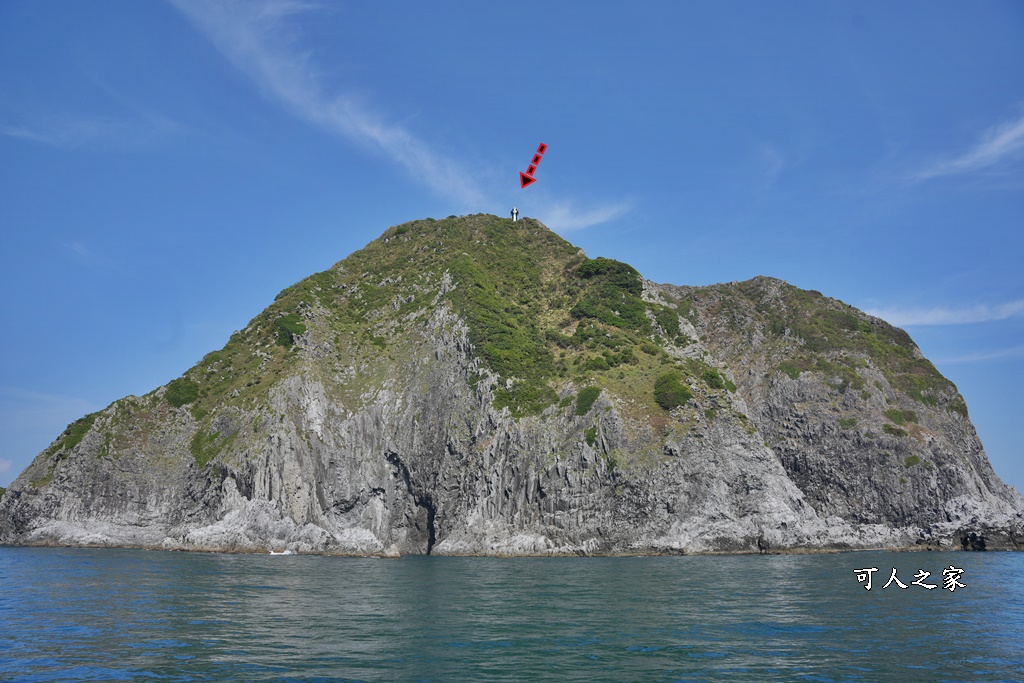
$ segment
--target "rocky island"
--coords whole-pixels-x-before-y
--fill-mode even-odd
[[[179,378],[141,397],[128,396],[71,424],[1,495],[0,542],[9,544],[149,547],[192,550],[313,552],[360,555],[417,553],[457,555],[625,554],[876,548],[1017,548],[1024,545],[1024,499],[994,473],[956,388],[925,359],[906,332],[834,299],[767,277],[700,288],[650,283],[626,263],[588,256],[535,220],[473,215],[397,225],[341,262],[282,291],[269,307]]]

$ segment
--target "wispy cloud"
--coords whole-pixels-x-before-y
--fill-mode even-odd
[[[983,133],[979,141],[970,149],[956,156],[938,159],[912,174],[910,179],[918,181],[939,177],[973,172],[992,167],[1004,162],[1024,157],[1024,111],[1018,118],[992,127]]]
[[[621,202],[609,204],[605,204],[582,210],[576,207],[572,202],[564,201],[543,206],[536,211],[538,219],[548,227],[557,232],[579,230],[617,219],[629,211],[632,206],[632,202]]]
[[[36,123],[32,126],[22,125],[10,125],[0,126],[0,133],[8,137],[56,147],[77,147],[108,135],[112,129],[109,123],[92,120],[77,120],[75,121],[49,122],[45,124]]]
[[[107,268],[116,268],[110,259],[97,253],[78,240],[68,242],[60,242],[60,247],[76,261],[81,264],[92,267]]]
[[[88,260],[92,260],[96,258],[93,252],[79,242],[72,242],[70,243],[62,243],[62,246],[83,259]]]
[[[9,474],[14,464],[12,460],[0,458],[0,476]]]
[[[972,306],[956,308],[949,307],[905,308],[898,307],[867,309],[866,313],[883,319],[895,326],[911,326],[960,325],[1003,320],[1024,314],[1024,299],[1000,304],[980,304]]]
[[[0,135],[29,142],[60,148],[76,149],[99,146],[123,150],[128,150],[144,148],[164,140],[180,131],[182,126],[165,118],[155,117],[121,119],[57,116],[36,116],[32,124],[0,124]]]
[[[292,0],[262,0],[257,2],[230,0],[211,2],[207,0],[169,0],[202,31],[233,65],[255,82],[266,95],[279,101],[296,115],[334,134],[378,150],[405,168],[415,178],[441,195],[451,197],[470,205],[482,204],[482,195],[474,180],[474,176],[454,160],[425,143],[400,125],[388,122],[355,100],[353,95],[340,92],[326,92],[316,67],[311,63],[310,54],[297,48],[288,20],[317,9],[316,5]]]
[[[936,359],[935,363],[940,365],[970,363],[1004,359],[1024,356],[1024,346],[1017,346],[999,350],[983,352],[948,358],[944,358]]]

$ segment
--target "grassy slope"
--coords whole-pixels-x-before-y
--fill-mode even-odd
[[[821,372],[843,392],[864,389],[864,381],[856,370],[871,365],[881,371],[894,389],[928,408],[939,406],[967,417],[966,406],[952,382],[943,377],[931,362],[921,356],[916,346],[905,331],[813,290],[802,290],[785,283],[779,283],[779,297],[772,293],[768,278],[755,278],[749,281],[715,286],[690,291],[682,300],[700,308],[705,316],[723,321],[726,328],[738,338],[746,337],[757,327],[783,359],[775,370],[795,378],[808,371]]]

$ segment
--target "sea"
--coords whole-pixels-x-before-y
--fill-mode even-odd
[[[424,556],[382,559],[289,555],[247,555],[130,550],[0,547],[0,681],[587,681],[1024,681],[1024,553],[858,552],[832,554],[584,558],[467,558]]]

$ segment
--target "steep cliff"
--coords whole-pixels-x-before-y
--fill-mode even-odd
[[[993,473],[957,390],[926,361],[906,333],[832,299],[767,278],[702,288],[650,284],[629,266],[610,259],[591,259],[537,222],[480,215],[401,224],[338,264],[287,289],[243,330],[175,381],[142,397],[127,397],[70,425],[0,497],[0,541],[7,543],[117,545],[257,551],[271,549],[361,554],[427,553],[452,554],[629,553],[912,546],[1015,547],[1024,541],[1024,500]]]

